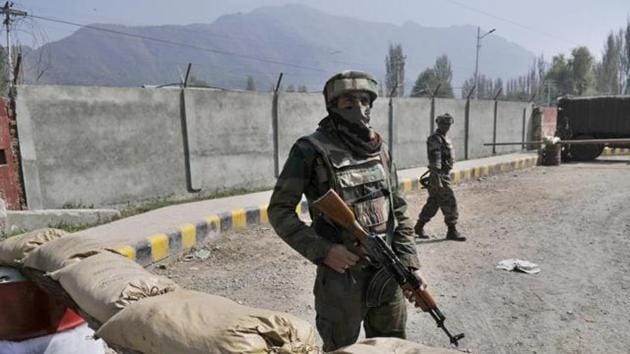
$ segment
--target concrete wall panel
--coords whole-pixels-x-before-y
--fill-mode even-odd
[[[530,126],[531,114],[531,105],[520,102],[511,102],[499,101],[498,106],[497,133],[497,142],[522,142],[523,126],[523,116],[525,112],[526,128]],[[507,145],[505,146],[497,146],[496,149],[497,154],[502,154],[521,151],[521,145]]]
[[[186,115],[189,140],[192,188],[199,189],[202,194],[213,193],[233,189],[256,189],[273,186],[274,181],[273,158],[272,123],[271,119],[272,97],[271,93],[213,91],[187,88],[185,98]]]
[[[469,131],[468,156],[470,159],[491,156],[492,154],[492,146],[483,146],[484,143],[491,143],[493,134],[494,101],[482,100],[471,100],[470,103]]]
[[[185,189],[180,116],[177,91],[152,89],[54,86],[23,86],[18,89],[17,114],[20,144],[26,153],[23,157],[27,204],[33,209],[69,206],[111,205],[182,193]]]
[[[394,154],[398,168],[409,168],[427,165],[426,139],[431,133],[430,128],[431,114],[431,100],[426,98],[401,98],[395,100],[394,115],[394,122],[396,134],[395,139],[396,144]]]
[[[279,161],[280,171],[286,160],[290,150],[296,140],[303,136],[308,135],[314,132],[318,126],[318,124],[327,114],[323,96],[319,94],[291,93],[282,92],[279,97],[278,104],[278,129],[279,151]]]

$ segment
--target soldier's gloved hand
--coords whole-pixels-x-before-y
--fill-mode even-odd
[[[323,263],[339,273],[344,273],[347,269],[356,264],[356,263],[360,258],[359,256],[349,251],[345,246],[340,244],[337,244],[332,246],[327,255],[323,261]]]

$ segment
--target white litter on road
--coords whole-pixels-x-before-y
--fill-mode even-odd
[[[496,268],[505,270],[510,271],[519,271],[524,272],[530,274],[535,274],[540,272],[540,267],[536,264],[525,260],[515,259],[508,259],[500,261],[497,265]]]

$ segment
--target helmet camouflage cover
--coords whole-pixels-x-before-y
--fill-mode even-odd
[[[451,125],[454,123],[454,119],[453,118],[449,113],[445,113],[445,114],[440,115],[436,118],[436,122],[439,124],[442,123]]]
[[[323,92],[327,106],[330,106],[334,100],[348,91],[365,91],[370,95],[372,103],[378,96],[377,82],[370,74],[360,71],[346,70],[331,77],[325,84]]]

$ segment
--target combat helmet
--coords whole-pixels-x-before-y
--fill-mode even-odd
[[[351,91],[358,90],[367,92],[371,98],[371,103],[377,98],[378,94],[377,82],[370,74],[360,71],[347,70],[334,75],[328,79],[324,87],[323,93],[327,107],[331,105],[334,100],[346,92]]]
[[[454,119],[453,118],[449,113],[444,113],[446,114],[439,115],[436,119],[436,123],[440,124],[440,123],[452,125],[454,123]]]

